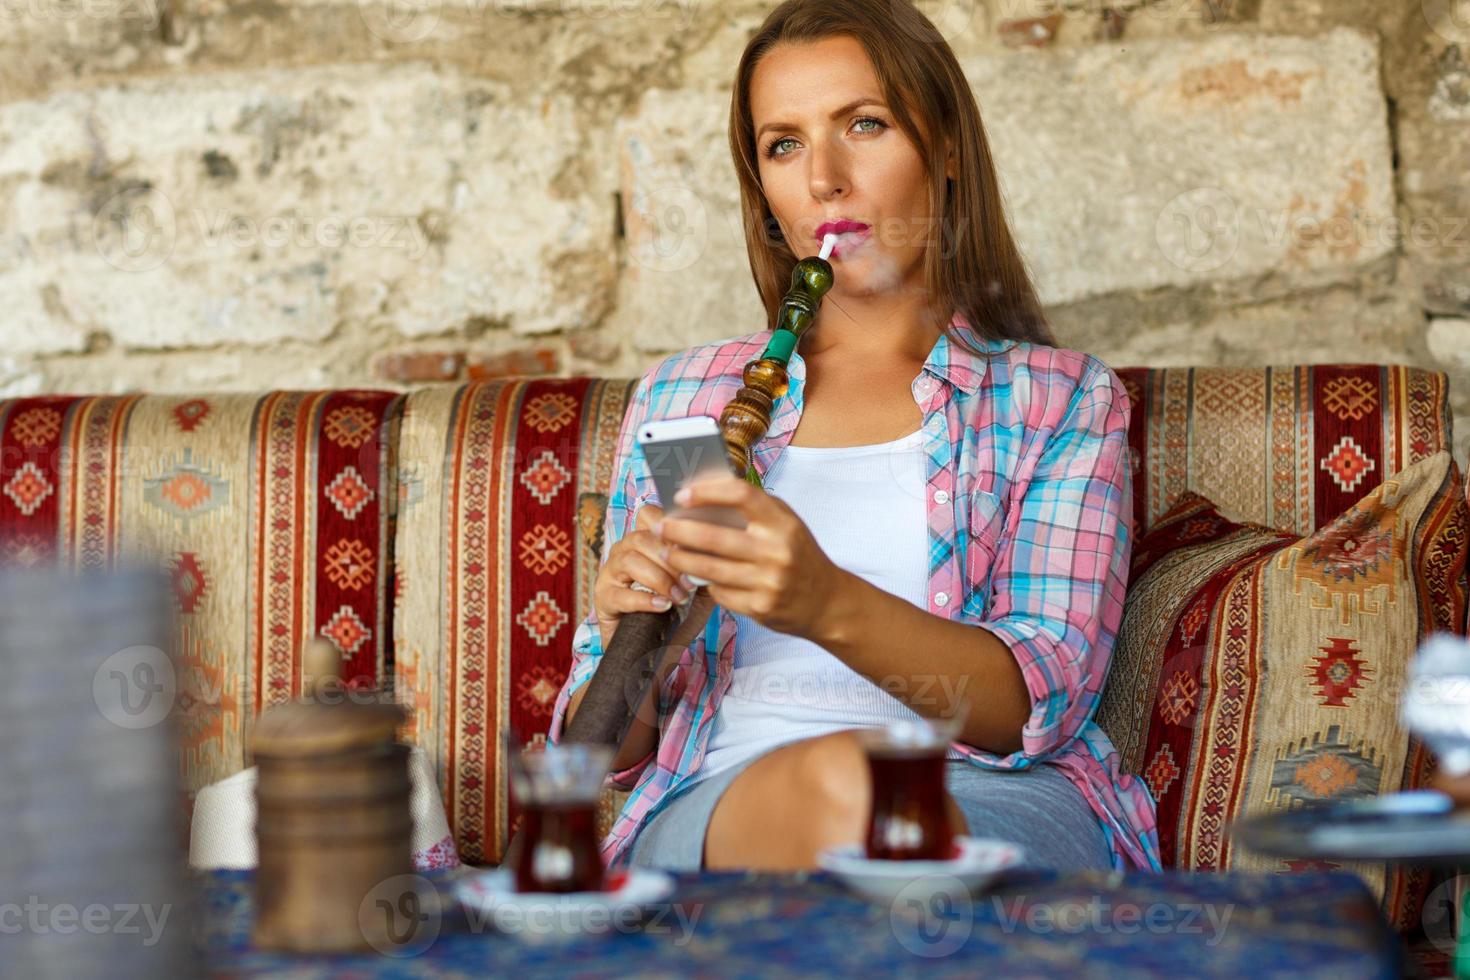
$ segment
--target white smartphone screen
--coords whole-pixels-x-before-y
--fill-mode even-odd
[[[744,530],[746,522],[743,512],[733,507],[706,505],[687,509],[673,503],[675,493],[683,486],[716,476],[733,474],[717,419],[709,416],[698,416],[645,422],[639,427],[637,438],[662,505],[667,516],[704,521]],[[699,585],[709,584],[707,580],[690,574],[690,580]]]

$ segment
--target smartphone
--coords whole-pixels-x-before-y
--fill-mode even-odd
[[[743,530],[747,523],[742,511],[730,506],[708,505],[686,508],[673,503],[675,493],[684,486],[717,476],[736,475],[729,461],[724,439],[716,419],[705,415],[645,422],[639,427],[637,438],[667,516],[704,521]],[[697,585],[706,585],[709,581],[691,574],[688,578]]]

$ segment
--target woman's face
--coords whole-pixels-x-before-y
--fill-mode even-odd
[[[752,76],[750,96],[761,182],[768,204],[797,258],[819,253],[826,225],[844,220],[866,226],[842,234],[831,258],[837,274],[833,292],[853,296],[881,294],[922,287],[923,254],[928,244],[939,239],[932,231],[926,168],[915,143],[900,129],[882,98],[882,90],[866,50],[853,37],[839,36],[807,44],[780,44],[760,60]]]

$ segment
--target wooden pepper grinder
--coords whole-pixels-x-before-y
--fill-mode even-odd
[[[253,941],[259,949],[309,953],[381,949],[395,937],[375,935],[375,930],[391,931],[392,921],[361,911],[373,893],[393,888],[396,876],[412,876],[409,747],[395,736],[407,713],[379,691],[347,690],[341,682],[341,655],[329,641],[315,638],[303,649],[303,698],[265,711],[256,725],[250,745],[258,768],[256,829],[258,860]]]

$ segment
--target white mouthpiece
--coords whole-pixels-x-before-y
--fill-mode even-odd
[[[838,236],[834,233],[830,233],[824,236],[823,244],[819,253],[819,257],[826,261],[829,258],[834,247]]]

